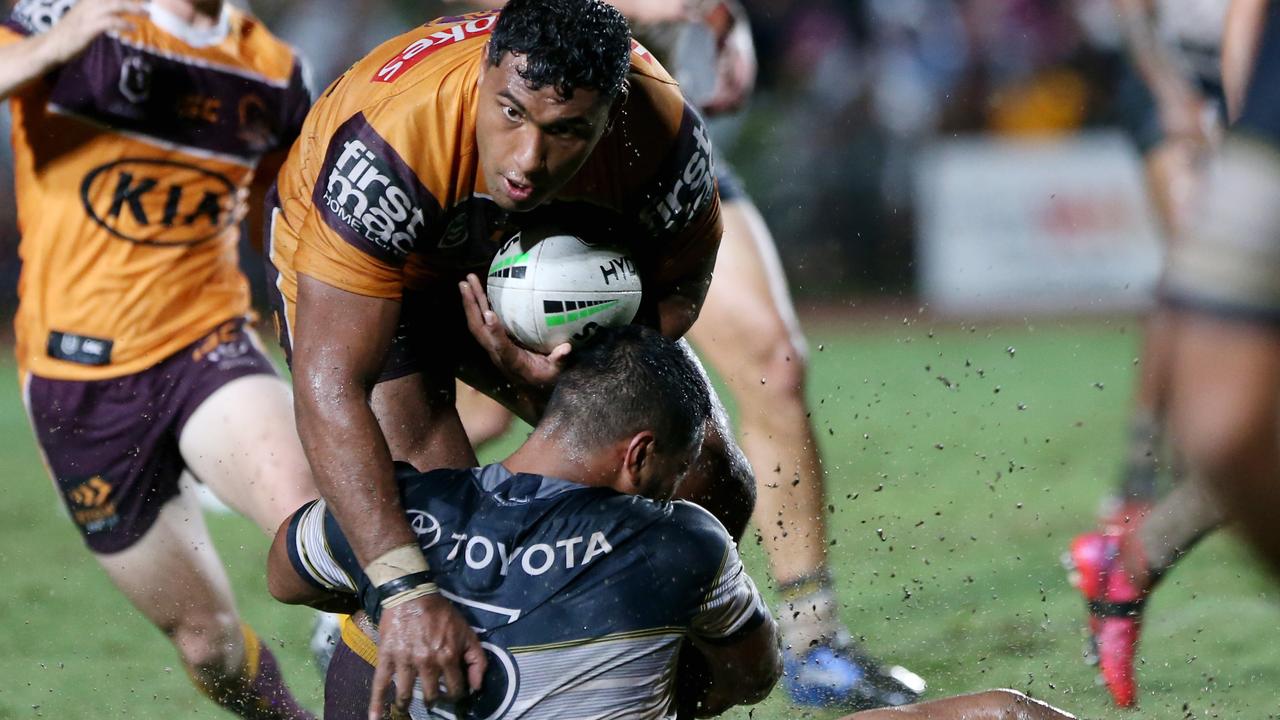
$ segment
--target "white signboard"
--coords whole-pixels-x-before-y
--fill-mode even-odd
[[[1119,132],[1096,132],[1058,140],[958,139],[938,142],[921,154],[916,169],[919,226],[919,277],[922,294],[934,309],[950,313],[1093,312],[1138,308],[1149,304],[1160,266],[1160,245],[1148,204],[1140,161],[1126,138]]]

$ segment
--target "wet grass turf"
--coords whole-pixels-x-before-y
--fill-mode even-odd
[[[1112,485],[1122,453],[1137,326],[1131,319],[1065,324],[1046,320],[966,327],[955,321],[901,320],[811,324],[813,417],[826,453],[832,537],[831,556],[848,623],[874,653],[906,664],[930,681],[930,697],[997,686],[1016,687],[1089,718],[1269,717],[1280,713],[1280,607],[1275,590],[1231,539],[1217,536],[1206,542],[1171,575],[1149,606],[1140,673],[1142,709],[1136,713],[1113,711],[1080,658],[1082,605],[1057,564],[1069,538],[1090,522],[1101,492]],[[0,473],[6,490],[0,506],[0,620],[0,718],[129,717],[143,718],[216,717],[221,713],[194,693],[169,646],[106,581],[60,510],[39,463],[14,382],[0,384]],[[209,522],[232,577],[241,610],[280,657],[297,693],[316,708],[321,686],[308,656],[309,612],[276,604],[267,596],[262,571],[267,543],[245,520],[218,515]],[[759,707],[730,713],[735,718],[835,718],[840,713],[793,710],[779,692]],[[748,537],[747,562],[762,585],[769,585],[761,554]],[[523,433],[516,429],[503,445],[509,448]]]

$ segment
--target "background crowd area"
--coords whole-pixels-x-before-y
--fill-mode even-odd
[[[1016,688],[1089,718],[1265,718],[1280,714],[1280,602],[1269,579],[1225,533],[1209,539],[1173,571],[1148,606],[1140,655],[1141,709],[1117,711],[1082,660],[1084,607],[1058,563],[1072,536],[1091,526],[1123,463],[1142,320],[1131,311],[1147,299],[1160,261],[1137,154],[1118,125],[1124,58],[1111,0],[747,0],[761,65],[758,90],[745,112],[715,122],[717,137],[773,230],[805,326],[812,360],[808,392],[828,478],[829,557],[844,620],[871,652],[915,670],[929,682],[928,698],[999,686]],[[110,585],[65,517],[35,448],[17,382],[0,382],[0,578],[0,719],[225,717],[193,692],[170,645]],[[376,43],[458,7],[411,0],[251,0],[252,10],[308,57],[319,89]],[[312,615],[274,602],[265,590],[263,535],[237,515],[212,515],[208,522],[246,620],[263,633],[304,704],[320,707],[320,681],[307,647]],[[0,150],[0,297],[12,307],[19,271],[8,146]],[[840,713],[794,710],[778,690],[762,706],[730,712],[735,720],[828,719]],[[743,542],[745,563],[771,600],[775,597],[756,534]],[[524,434],[518,427],[481,459],[501,458]],[[11,352],[2,353],[0,372],[16,378]]]
[[[902,295],[920,291],[922,226],[929,220],[921,208],[921,160],[941,141],[958,138],[1058,138],[1114,124],[1122,52],[1111,0],[747,0],[760,62],[758,90],[745,112],[715,122],[718,143],[735,165],[774,232],[796,296],[826,303],[851,296]],[[371,47],[432,17],[457,12],[459,5],[417,0],[252,0],[248,4],[271,28],[301,49],[312,66],[316,92]],[[0,292],[11,301],[18,272],[10,155],[0,150]]]

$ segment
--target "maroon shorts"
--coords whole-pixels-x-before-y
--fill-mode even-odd
[[[327,720],[362,720],[366,718],[372,690],[375,667],[357,653],[344,642],[338,642],[328,668],[326,676],[324,710],[323,717]]]
[[[115,553],[130,547],[152,527],[162,506],[179,493],[178,481],[185,465],[179,449],[179,438],[188,419],[207,398],[228,382],[248,375],[275,374],[274,366],[262,353],[241,318],[225,322],[207,335],[152,367],[135,374],[98,381],[66,381],[29,375],[27,389],[28,407],[38,441],[60,494],[90,549],[97,553]]]

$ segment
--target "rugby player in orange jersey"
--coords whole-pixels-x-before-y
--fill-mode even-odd
[[[828,537],[825,515],[825,475],[805,393],[808,352],[773,236],[741,180],[719,156],[715,167],[725,230],[717,256],[714,277],[697,322],[687,336],[728,386],[736,401],[741,442],[746,457],[757,473],[757,503],[753,514],[781,599],[778,610],[786,668],[784,686],[793,704],[857,709],[914,702],[925,687],[923,679],[898,665],[881,663],[863,650],[839,617],[839,599],[827,560]],[[731,112],[744,106],[754,85],[757,65],[749,18],[737,0],[607,0],[629,18],[639,38],[671,71],[708,117]],[[459,413],[470,438],[477,446],[506,431],[511,416],[505,409],[476,392],[460,389]]]
[[[208,537],[197,501],[178,481],[186,474],[205,482],[223,499],[267,532],[315,492],[293,422],[290,390],[260,350],[250,327],[248,287],[236,264],[239,226],[257,166],[293,142],[309,102],[297,57],[254,18],[218,0],[157,0],[149,4],[119,0],[21,0],[0,27],[0,95],[11,100],[22,266],[16,327],[18,364],[31,423],[53,480],[85,542],[114,584],[174,644],[195,686],[220,705],[246,718],[309,718],[289,694],[272,653],[238,617],[227,576]]]
[[[449,602],[434,592],[427,564],[404,517],[393,476],[393,457],[421,467],[470,467],[476,462],[453,405],[455,376],[501,399],[525,418],[536,420],[569,346],[542,355],[516,346],[488,308],[479,278],[503,240],[520,228],[551,223],[590,239],[606,240],[627,247],[646,286],[640,321],[677,338],[693,324],[706,291],[721,231],[710,144],[701,120],[660,65],[631,39],[624,17],[600,0],[515,0],[503,10],[441,19],[390,40],[356,63],[319,98],[277,179],[278,204],[271,212],[270,251],[283,338],[291,350],[300,432],[318,484],[366,573],[384,596],[376,698],[394,677],[402,702],[417,675],[430,701],[438,692],[455,699],[480,681],[485,658],[476,637]],[[753,506],[751,472],[717,412],[686,490],[740,537]]]

